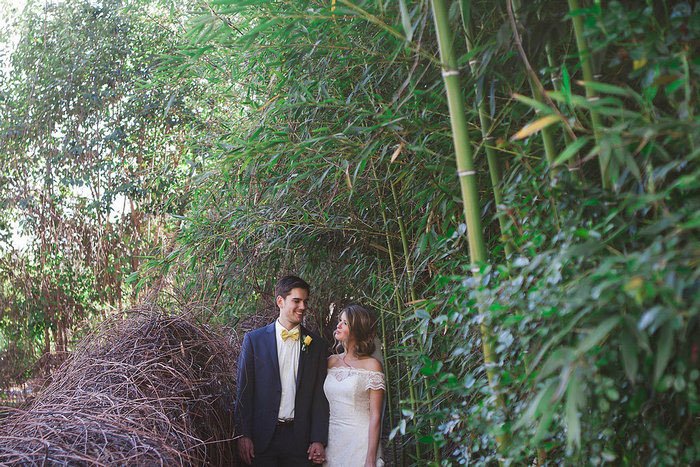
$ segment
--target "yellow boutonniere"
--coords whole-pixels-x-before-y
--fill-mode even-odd
[[[303,340],[302,351],[306,351],[312,341],[312,337],[308,335],[306,336],[305,336]]]

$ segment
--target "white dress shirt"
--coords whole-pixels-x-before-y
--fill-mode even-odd
[[[288,338],[285,342],[281,337],[281,333],[284,328],[277,319],[275,325],[277,352],[280,373],[281,391],[281,397],[278,415],[278,419],[294,419],[295,409],[296,382],[300,352],[301,331],[299,340],[295,340]],[[298,324],[297,326],[289,331],[299,328]]]

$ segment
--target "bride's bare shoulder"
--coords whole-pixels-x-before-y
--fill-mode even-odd
[[[341,365],[342,364],[342,360],[340,356],[336,354],[333,354],[328,357],[327,362],[327,368],[333,368]]]
[[[357,366],[365,370],[373,371],[378,372],[384,372],[381,363],[376,359],[372,357],[367,357],[359,360]]]

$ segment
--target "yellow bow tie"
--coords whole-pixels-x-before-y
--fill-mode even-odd
[[[286,329],[282,329],[281,334],[280,334],[283,341],[285,341],[289,338],[293,339],[294,340],[299,340],[299,328],[296,328],[288,332]]]

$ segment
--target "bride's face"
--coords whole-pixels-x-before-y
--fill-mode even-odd
[[[334,338],[338,341],[345,342],[348,338],[350,333],[348,324],[345,312],[340,315],[338,324],[334,333]]]

